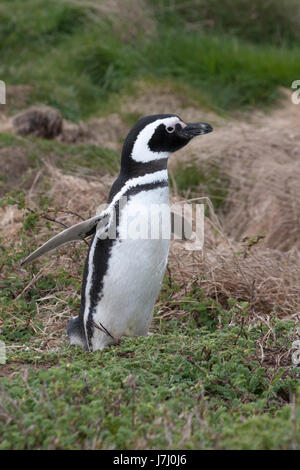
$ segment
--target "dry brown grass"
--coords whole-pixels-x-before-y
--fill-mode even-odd
[[[238,302],[249,302],[250,318],[276,313],[280,316],[300,321],[300,257],[298,251],[284,253],[277,250],[254,250],[247,254],[247,248],[243,254],[237,254],[234,250],[240,247],[235,244],[227,242],[218,244],[213,248],[205,248],[204,252],[192,251],[188,253],[178,246],[180,242],[174,243],[170,254],[169,263],[172,275],[174,275],[181,286],[179,297],[186,293],[186,286],[195,283],[201,287],[206,296],[213,298],[227,308],[229,299],[234,299]],[[209,237],[206,230],[206,245],[210,243]]]
[[[180,248],[180,243],[174,244],[170,257],[171,271],[179,275],[183,289],[188,280],[194,282],[200,279],[205,294],[226,305],[228,298],[249,302],[250,311],[254,317],[271,314],[276,310],[279,315],[300,320],[300,244],[299,240],[300,218],[300,198],[299,194],[300,180],[300,108],[290,103],[289,92],[281,108],[269,115],[259,113],[249,116],[248,122],[233,122],[218,127],[215,132],[201,140],[201,154],[193,142],[186,151],[176,153],[176,160],[192,161],[200,163],[216,163],[223,174],[227,175],[230,182],[223,211],[219,215],[218,221],[212,213],[206,220],[204,252],[187,252]]]
[[[224,170],[228,175],[230,180],[229,196],[223,221],[226,232],[235,238],[252,237],[260,233],[265,233],[264,246],[285,251],[296,247],[300,248],[298,233],[300,226],[299,210],[300,154],[300,132],[292,129],[278,129],[266,126],[254,132],[251,128],[241,129],[241,134],[233,143],[222,150],[222,162]]]
[[[199,164],[214,163],[219,167],[220,173],[226,175],[230,181],[223,213],[219,214],[225,233],[237,241],[247,237],[254,237],[260,234],[265,234],[262,247],[285,251],[295,248],[300,249],[300,239],[298,235],[300,227],[300,197],[299,193],[300,179],[300,107],[292,104],[288,95],[281,108],[270,115],[259,113],[250,115],[243,121],[231,121],[226,124],[218,121],[214,132],[199,141],[195,140],[187,148],[175,154],[172,167],[179,161],[187,162],[192,161]],[[199,196],[211,196],[208,194],[199,194]]]

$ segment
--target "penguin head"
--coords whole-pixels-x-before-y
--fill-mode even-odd
[[[197,123],[185,123],[179,116],[171,114],[162,114],[158,115],[147,116],[140,119],[130,131],[124,143],[122,155],[122,166],[127,164],[131,166],[133,162],[146,163],[167,159],[169,155],[185,146],[190,140],[196,136],[208,133],[213,130],[209,124],[201,122]]]

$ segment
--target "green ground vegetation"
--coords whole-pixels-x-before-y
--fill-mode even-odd
[[[9,85],[29,85],[31,90],[27,97],[27,104],[42,102],[60,109],[65,117],[72,120],[82,119],[118,106],[118,96],[123,91],[134,93],[133,83],[138,79],[151,80],[168,78],[178,85],[189,87],[200,103],[221,112],[270,104],[279,96],[278,86],[291,87],[291,77],[298,78],[300,73],[299,30],[299,4],[294,1],[287,2],[284,9],[280,0],[272,0],[264,7],[264,2],[248,2],[242,1],[210,2],[196,1],[192,9],[180,7],[180,2],[150,2],[146,13],[153,16],[153,28],[145,37],[142,22],[133,35],[123,36],[112,24],[113,14],[101,14],[83,2],[64,0],[51,0],[46,4],[40,0],[3,0],[0,10],[0,50],[1,54],[0,77]],[[209,26],[211,17],[215,19],[215,27]]]

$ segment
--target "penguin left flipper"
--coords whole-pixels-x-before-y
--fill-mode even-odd
[[[24,266],[34,261],[41,256],[57,248],[62,245],[72,241],[81,240],[95,232],[97,226],[101,221],[102,228],[103,230],[100,229],[99,234],[101,234],[105,230],[107,226],[106,222],[108,218],[107,212],[104,212],[87,220],[74,225],[67,229],[61,232],[49,240],[20,263],[21,266]]]
[[[108,212],[105,212],[80,223],[74,225],[56,235],[49,240],[21,262],[20,265],[25,266],[30,263],[49,252],[68,242],[82,240],[88,236],[93,234],[96,230],[97,225],[101,222],[102,228],[98,227],[98,235],[104,232],[107,227]],[[185,218],[178,214],[171,212],[171,232],[181,239],[182,235],[181,227],[186,226],[191,232],[191,228],[188,224]],[[174,223],[176,219],[178,223]]]

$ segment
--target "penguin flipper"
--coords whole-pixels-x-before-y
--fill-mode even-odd
[[[90,235],[94,233],[99,222],[104,222],[107,217],[107,213],[103,214],[100,214],[89,219],[72,226],[69,228],[61,232],[49,240],[39,248],[29,255],[26,259],[22,261],[20,265],[24,266],[34,261],[41,256],[57,248],[62,245],[72,241],[81,240]],[[103,232],[105,229],[105,223],[103,223]]]

